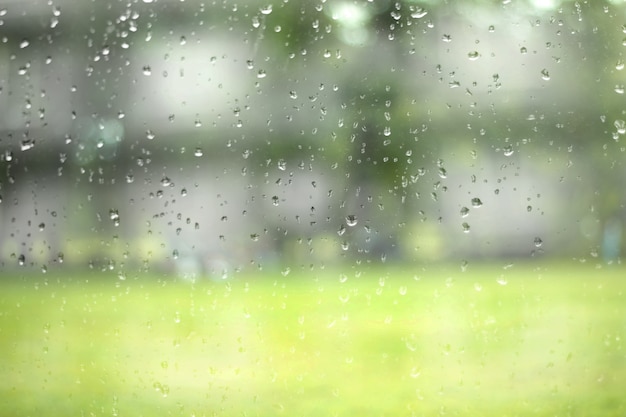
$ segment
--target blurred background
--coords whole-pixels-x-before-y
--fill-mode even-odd
[[[95,1],[0,1],[0,265],[4,268],[88,267],[119,271],[147,270],[187,277],[211,276],[224,277],[248,268],[313,266],[385,262],[422,263],[539,257],[597,259],[611,263],[623,256],[625,152],[624,69],[626,7],[622,1],[578,2],[563,0],[386,1],[271,1],[205,2],[193,0]]]

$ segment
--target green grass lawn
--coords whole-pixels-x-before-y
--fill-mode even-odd
[[[268,273],[242,274],[227,282],[181,282],[145,275],[118,280],[115,274],[4,276],[0,288],[0,416],[389,416],[626,416],[626,268],[573,263],[565,264],[470,265],[466,272],[456,267],[384,267],[338,270],[293,271],[288,275]]]

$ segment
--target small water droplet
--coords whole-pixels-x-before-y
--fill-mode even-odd
[[[251,240],[256,242],[257,241],[258,241],[260,237],[259,234],[255,233],[251,234],[250,235]]]
[[[266,77],[267,76],[266,71],[261,69],[257,73],[257,78],[261,79]]]
[[[617,133],[622,135],[625,134],[626,134],[626,123],[624,120],[618,119],[616,121],[615,119],[614,126],[616,127],[617,131]]]
[[[439,168],[438,169],[438,173],[439,177],[443,179],[447,178],[447,172],[445,168],[441,167]]]
[[[415,8],[411,13],[411,17],[414,18],[418,19],[422,18],[427,15],[428,12],[423,8],[419,7],[415,7]]]
[[[535,237],[534,240],[534,246],[538,248],[542,246],[543,242],[541,238],[539,237]]]
[[[462,222],[462,228],[464,233],[469,233],[470,231],[470,225],[468,223],[464,222],[463,224]]]
[[[528,51],[526,47],[521,47],[520,49],[520,53],[523,54],[527,54]]]
[[[200,148],[196,148],[194,152],[194,156],[198,157],[202,157],[203,155],[203,150]]]
[[[109,218],[112,220],[115,227],[119,226],[120,222],[120,217],[119,213],[117,209],[110,209],[109,212]]]
[[[482,206],[483,205],[482,201],[478,198],[472,198],[471,201],[472,206],[476,208],[478,208]]]
[[[451,35],[447,34],[444,34],[442,37],[442,41],[448,43],[449,43],[453,40],[452,39]]]
[[[514,152],[513,147],[510,145],[508,145],[503,148],[503,152],[505,156],[511,156]]]
[[[278,206],[279,204],[279,197],[277,196],[273,196],[272,199],[272,203],[274,206]]]
[[[172,181],[166,176],[164,176],[161,180],[160,182],[163,187],[169,187],[174,185]]]
[[[22,254],[21,253],[18,257],[18,265],[23,266],[24,266],[25,262],[25,256]]]
[[[30,43],[28,40],[25,39],[20,42],[19,47],[22,49],[28,47]]]
[[[543,69],[541,72],[542,79],[546,81],[550,80],[550,75],[547,69]]]
[[[271,14],[273,9],[271,4],[264,6],[260,8],[260,12],[264,15],[268,15]]]
[[[150,66],[144,66],[142,69],[143,74],[146,76],[150,76],[152,72]]]
[[[462,207],[460,211],[460,214],[463,218],[468,216],[469,214],[470,209],[466,207]]]
[[[35,141],[32,139],[25,139],[20,142],[20,150],[23,151],[27,151],[32,149],[35,145]]]
[[[478,59],[480,56],[479,52],[477,51],[472,51],[468,53],[468,58],[473,61]]]
[[[277,163],[278,168],[283,171],[287,170],[286,169],[286,163],[283,159],[279,159]]]
[[[358,220],[356,216],[357,215],[350,215],[346,216],[346,224],[351,227],[357,226]]]

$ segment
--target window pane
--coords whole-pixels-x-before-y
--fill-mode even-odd
[[[147,0],[124,2],[23,1],[0,1],[0,307],[0,413],[4,415],[132,415],[482,415],[624,415],[624,267],[624,97],[625,6],[619,1],[520,0],[451,2],[401,0],[230,2]]]

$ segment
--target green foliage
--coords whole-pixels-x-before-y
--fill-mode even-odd
[[[362,272],[328,271],[247,275],[233,281],[196,283],[164,281],[152,276],[113,282],[91,275],[6,280],[0,296],[0,414],[16,416],[41,415],[304,416],[337,415],[405,416],[445,414],[467,416],[481,415],[540,416],[567,415],[623,415],[626,409],[623,398],[624,318],[624,268],[586,265],[515,265],[504,270],[499,266],[470,265],[464,273],[458,267],[370,269]]]

